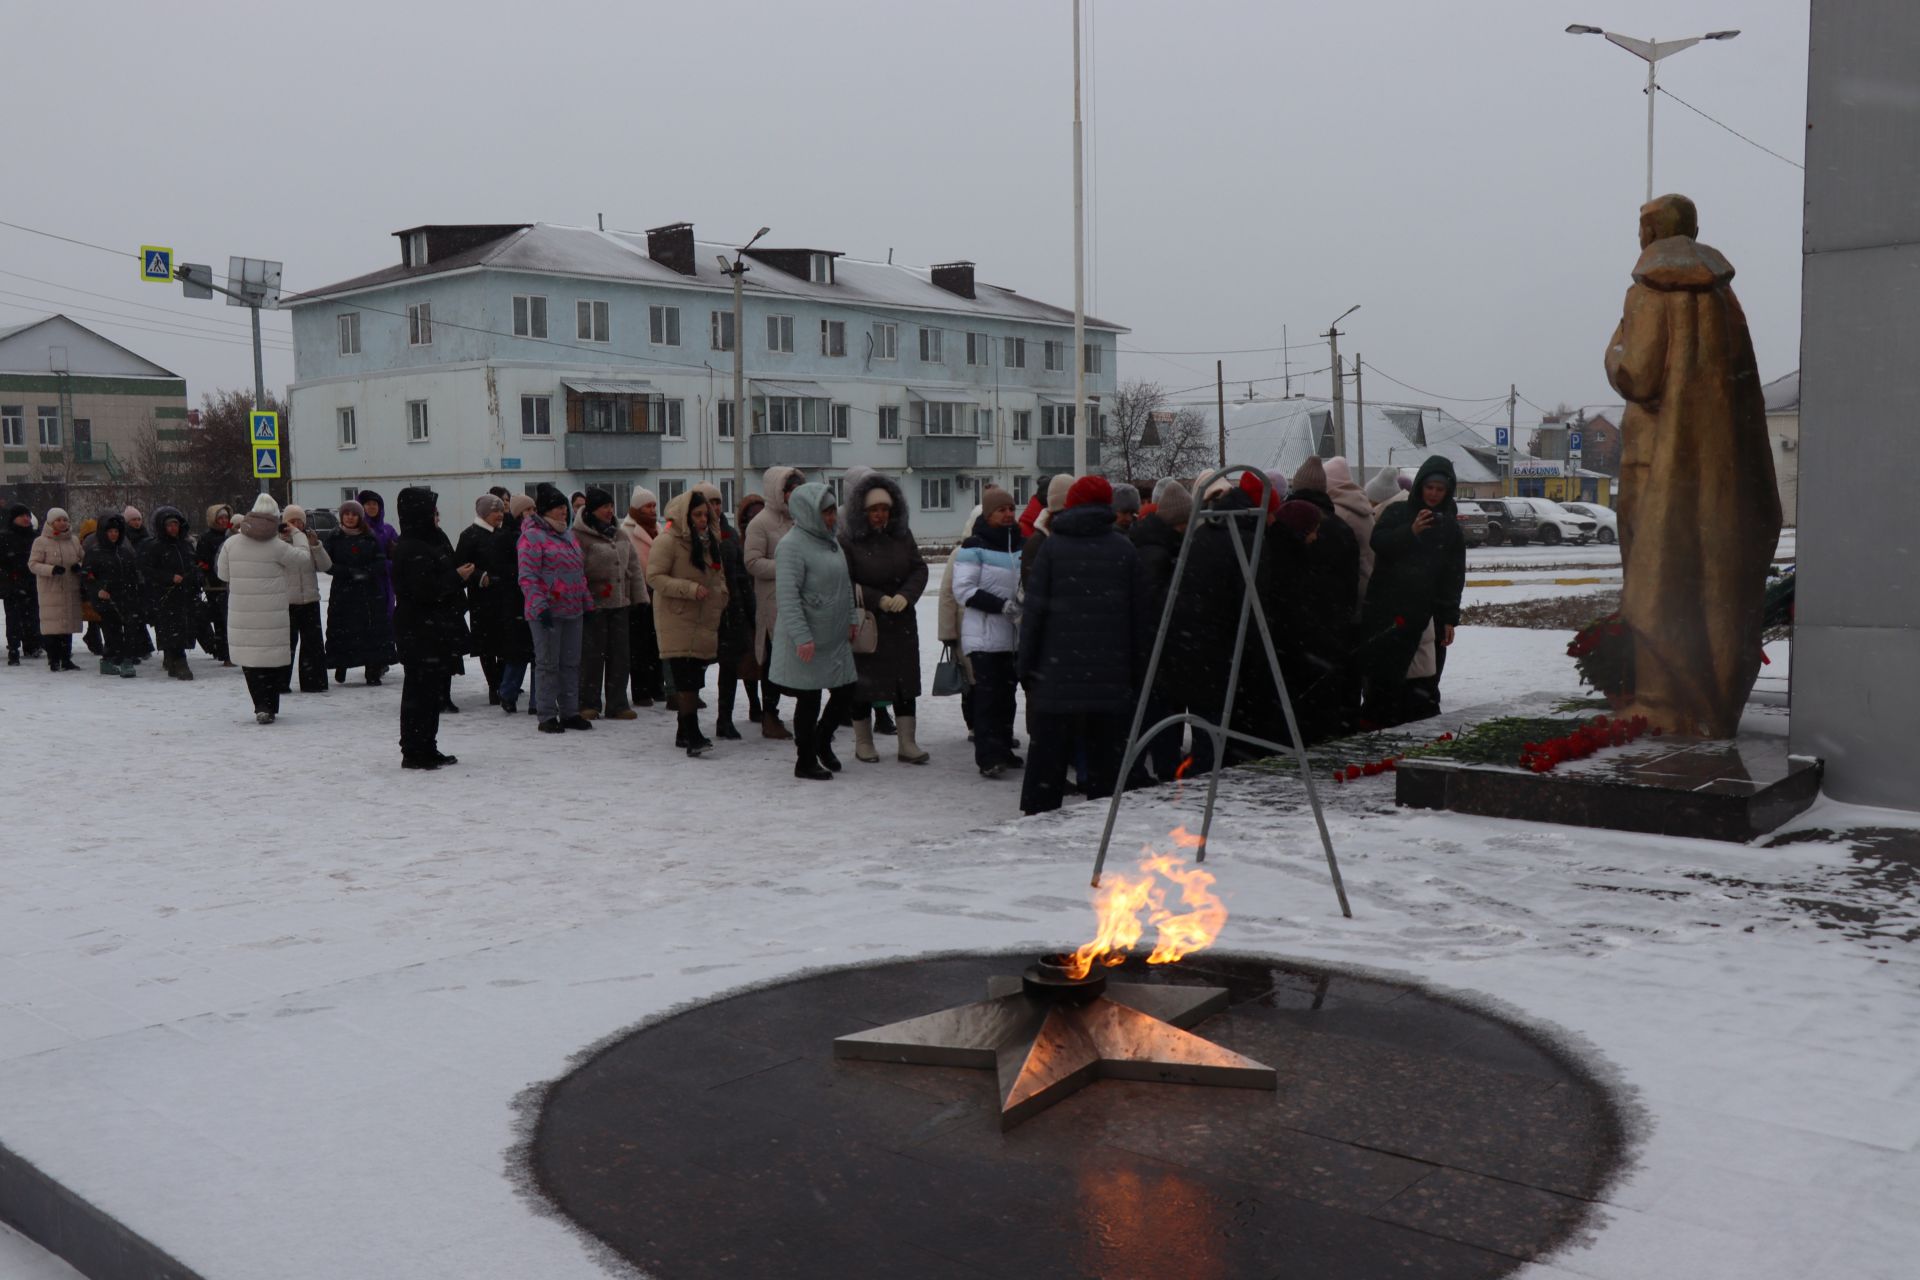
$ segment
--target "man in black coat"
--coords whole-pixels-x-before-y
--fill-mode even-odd
[[[188,533],[188,519],[178,508],[162,505],[153,516],[153,534],[138,549],[146,613],[154,628],[155,644],[163,653],[163,669],[172,679],[193,680],[185,652],[197,643],[201,609],[200,592],[203,579]]]
[[[438,526],[437,495],[429,489],[409,486],[397,496],[400,533],[394,551],[396,641],[404,674],[400,713],[403,768],[432,769],[458,761],[437,749],[437,731],[442,707],[449,701],[451,678],[469,644],[464,618],[466,580],[475,571],[471,565],[456,566],[452,545]]]
[[[1155,510],[1137,520],[1128,534],[1140,558],[1149,584],[1148,620],[1156,631],[1160,626],[1191,513],[1192,501],[1187,489],[1177,481],[1167,480],[1157,490]],[[1178,668],[1185,659],[1179,640],[1179,620],[1176,616],[1161,655],[1143,728],[1187,708]],[[1129,788],[1174,780],[1184,755],[1185,728],[1177,725],[1152,738],[1128,781]]]
[[[1320,514],[1316,535],[1304,554],[1300,584],[1302,596],[1298,617],[1303,629],[1295,650],[1301,677],[1288,670],[1289,686],[1309,744],[1349,733],[1346,690],[1351,686],[1355,624],[1359,601],[1360,546],[1354,531],[1341,519],[1330,497],[1325,467],[1318,457],[1309,457],[1294,474],[1288,500],[1312,504]]]
[[[1126,538],[1116,531],[1109,483],[1099,476],[1075,480],[1027,577],[1021,623],[1018,675],[1028,694],[1032,734],[1021,799],[1024,814],[1057,810],[1077,744],[1088,753],[1090,799],[1110,795],[1117,784],[1130,714],[1148,662],[1153,633],[1149,615],[1150,588],[1140,558]]]
[[[16,502],[8,508],[5,529],[0,531],[0,591],[3,595],[6,616],[7,666],[18,666],[23,649],[29,658],[36,656],[41,648],[38,621],[38,603],[36,583],[28,568],[32,546],[38,535],[30,508]]]

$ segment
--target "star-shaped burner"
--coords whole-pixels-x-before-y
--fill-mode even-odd
[[[1067,977],[1058,957],[1045,957],[1019,977],[991,978],[986,1000],[836,1038],[833,1049],[837,1058],[926,1065],[992,1068],[998,1072],[1002,1130],[1007,1130],[1100,1077],[1272,1090],[1278,1089],[1275,1070],[1200,1038],[1186,1030],[1227,1007],[1228,991],[1214,987],[1109,983],[1101,972],[1078,980]]]

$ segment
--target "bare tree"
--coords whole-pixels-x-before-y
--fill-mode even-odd
[[[251,390],[230,389],[204,395],[198,424],[184,427],[184,440],[162,440],[152,424],[142,431],[135,446],[134,472],[144,488],[193,515],[216,502],[246,505],[259,487],[252,474],[252,446],[249,416],[255,405]],[[281,414],[281,440],[287,439],[291,429],[288,405],[269,395],[265,407]],[[288,499],[285,481],[271,481],[270,490],[283,505]]]
[[[1192,408],[1169,406],[1165,391],[1155,382],[1136,380],[1118,387],[1103,440],[1103,470],[1108,478],[1134,484],[1147,494],[1155,483],[1166,476],[1189,476],[1204,469],[1215,456],[1207,417]]]

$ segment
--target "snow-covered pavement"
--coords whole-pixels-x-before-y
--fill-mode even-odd
[[[397,683],[291,699],[279,725],[254,726],[238,674],[200,663],[195,684],[0,668],[0,710],[19,750],[0,784],[0,1142],[209,1278],[604,1276],[598,1255],[522,1193],[511,1164],[524,1090],[560,1075],[581,1048],[680,1004],[813,967],[946,950],[1060,945],[1087,932],[1086,874],[1103,812],[1091,806],[1020,821],[1014,784],[977,777],[951,700],[925,700],[921,736],[933,765],[856,764],[830,785],[794,781],[789,751],[754,737],[695,762],[674,751],[666,713],[551,739],[484,707],[477,675],[460,679],[441,741],[461,765],[424,776],[397,771]],[[1920,954],[1844,919],[1868,906],[1911,929],[1914,904],[1865,879],[1846,844],[1822,840],[1763,849],[1397,811],[1388,778],[1324,790],[1356,918],[1339,917],[1297,782],[1240,774],[1225,785],[1210,860],[1235,911],[1221,945],[1236,951],[1376,968],[1480,997],[1569,1037],[1618,1085],[1637,1120],[1629,1173],[1609,1195],[1591,1239],[1522,1274],[1540,1277],[1906,1277],[1920,1244]],[[1449,706],[1496,701],[1524,688],[1576,693],[1560,633],[1465,629],[1446,673]],[[1160,836],[1198,806],[1156,792],[1130,798],[1121,818],[1123,848]],[[1821,805],[1802,827],[1913,826],[1912,818]]]

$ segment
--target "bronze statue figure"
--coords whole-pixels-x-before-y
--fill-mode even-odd
[[[1626,714],[1640,714],[1669,732],[1720,738],[1733,736],[1762,660],[1762,616],[1767,576],[1782,522],[1757,366],[1744,313],[1729,285],[1735,271],[1718,251],[1697,241],[1698,215],[1691,199],[1667,194],[1640,208],[1640,257],[1605,359],[1609,382],[1626,401],[1618,517],[1624,580],[1621,616],[1634,646],[1634,694]]]

